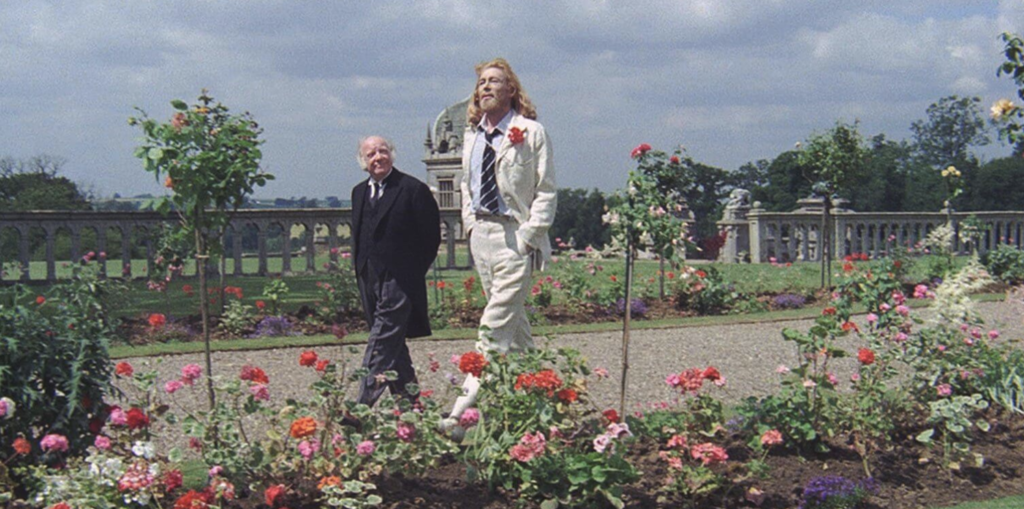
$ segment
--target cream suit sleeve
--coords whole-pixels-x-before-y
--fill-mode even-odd
[[[475,216],[472,210],[471,179],[470,159],[473,143],[471,142],[472,131],[468,130],[464,133],[462,165],[463,172],[462,179],[460,186],[461,194],[461,213],[463,222],[464,236],[468,239],[471,231],[475,225]]]
[[[532,247],[546,251],[550,250],[548,237],[548,232],[554,220],[557,204],[557,194],[551,142],[542,125],[538,123],[534,123],[532,136],[530,141],[534,144],[534,151],[537,155],[535,160],[536,184],[533,200],[529,207],[529,219],[518,228],[519,237]]]

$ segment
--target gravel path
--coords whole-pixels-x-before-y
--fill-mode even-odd
[[[716,366],[729,382],[717,395],[732,403],[750,395],[763,395],[777,388],[775,370],[780,364],[795,365],[795,351],[793,346],[782,339],[781,331],[785,328],[808,330],[812,320],[794,320],[777,322],[632,331],[631,336],[627,407],[636,408],[649,403],[668,400],[675,396],[663,382],[667,375],[691,367]],[[297,361],[302,348],[283,348],[273,350],[215,353],[213,362],[216,374],[236,376],[244,364],[259,366],[269,374],[272,399],[278,406],[287,398],[306,399],[308,386],[314,381],[315,374],[312,369],[299,367]],[[606,367],[612,377],[590,386],[592,397],[599,407],[618,407],[619,379],[621,371],[621,332],[563,334],[553,338],[553,346],[575,348],[582,352],[591,367]],[[443,389],[448,385],[444,372],[458,372],[448,360],[451,356],[474,349],[470,340],[411,342],[411,350],[423,388],[435,390],[438,398],[450,400],[453,394]],[[1007,303],[981,303],[978,308],[988,325],[1002,331],[1002,340],[1024,338],[1024,322],[1021,310]],[[156,367],[162,381],[177,377],[181,366],[190,363],[204,364],[202,354],[188,354],[158,359],[128,359],[138,370],[147,365]],[[361,361],[363,345],[355,345],[356,354],[347,353],[350,347],[319,347],[315,349],[321,357],[336,360],[345,355],[355,366]],[[853,372],[855,359],[845,359],[834,369],[842,381]],[[190,400],[206,401],[202,390],[195,390],[176,401],[187,405]],[[435,374],[427,370],[429,353],[441,362],[441,369]],[[842,346],[848,349],[859,347],[854,340],[846,340]],[[922,310],[921,316],[927,318],[929,310]],[[863,325],[864,316],[854,319]]]

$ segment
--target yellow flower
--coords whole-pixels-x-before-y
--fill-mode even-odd
[[[991,111],[991,115],[994,120],[998,120],[1010,113],[1018,107],[1009,100],[1007,99],[1000,99],[994,103],[990,110]]]
[[[210,110],[208,108],[204,107],[197,107],[196,110],[197,113],[206,115],[205,114],[209,113]]]
[[[947,177],[958,178],[962,176],[962,173],[953,166],[950,166],[941,172],[942,177],[947,178]]]

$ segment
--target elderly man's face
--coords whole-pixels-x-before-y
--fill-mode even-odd
[[[476,91],[480,108],[486,113],[499,112],[505,111],[511,107],[512,97],[514,90],[509,83],[506,75],[502,69],[493,67],[488,67],[479,75]]]
[[[392,169],[392,154],[386,143],[383,139],[376,137],[371,137],[364,141],[360,148],[361,155],[366,164],[366,171],[370,173],[371,177],[378,181],[384,178]]]

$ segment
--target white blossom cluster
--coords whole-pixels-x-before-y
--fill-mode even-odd
[[[935,290],[935,300],[934,307],[937,312],[933,320],[937,323],[953,324],[977,321],[978,317],[973,302],[969,296],[994,282],[990,275],[975,255],[968,262],[961,270],[954,274],[950,274]]]

